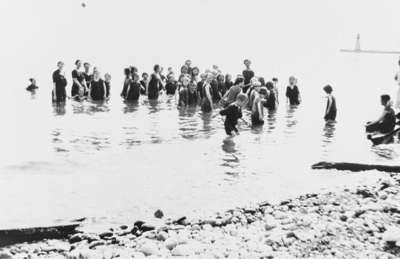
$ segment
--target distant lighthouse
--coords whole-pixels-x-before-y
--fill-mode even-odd
[[[356,40],[355,51],[361,51],[360,40],[360,35],[358,32]]]
[[[356,39],[355,48],[353,49],[342,49],[339,51],[344,52],[351,53],[364,54],[362,53],[369,54],[400,54],[400,51],[382,50],[361,50],[360,38],[360,34],[358,32]]]

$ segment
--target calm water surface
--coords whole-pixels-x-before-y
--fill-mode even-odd
[[[392,71],[375,73],[384,63],[391,70],[390,58],[378,58],[373,67],[364,64],[371,61],[344,58],[331,77],[340,79],[333,80],[339,108],[338,122],[328,125],[322,120],[325,102],[321,88],[323,80],[316,80],[312,74],[300,79],[299,85],[303,94],[303,104],[298,107],[287,107],[283,97],[285,82],[280,82],[281,104],[276,112],[266,114],[266,124],[260,128],[251,128],[243,123],[239,125],[241,135],[232,139],[226,138],[223,128],[223,121],[217,110],[209,114],[204,114],[197,108],[183,110],[177,109],[175,97],[161,96],[160,101],[150,102],[144,97],[136,104],[124,104],[119,97],[120,85],[118,78],[113,81],[113,95],[111,101],[104,103],[74,102],[70,101],[64,106],[51,106],[46,82],[34,97],[20,90],[16,91],[17,99],[10,99],[8,106],[16,111],[5,116],[5,121],[11,126],[8,135],[16,134],[17,138],[4,138],[0,178],[0,202],[2,209],[0,216],[0,226],[22,226],[62,222],[81,217],[88,217],[98,222],[125,223],[140,217],[147,217],[160,207],[168,216],[209,214],[254,202],[280,199],[308,192],[331,189],[359,183],[367,184],[380,175],[376,172],[364,173],[346,173],[334,171],[310,171],[311,164],[324,160],[392,164],[399,163],[399,148],[395,145],[372,147],[365,137],[363,124],[379,115],[379,93],[395,90],[390,77],[385,87],[377,86],[382,77],[388,78]],[[248,112],[244,117],[250,121]]]

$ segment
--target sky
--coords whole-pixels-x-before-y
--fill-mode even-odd
[[[307,0],[303,1],[235,0],[140,0],[85,0],[86,8],[81,7],[81,0],[2,0],[0,4],[1,13],[0,20],[2,35],[2,65],[7,70],[23,72],[23,81],[39,69],[38,74],[54,68],[58,59],[64,60],[68,68],[72,68],[73,62],[78,58],[91,61],[104,70],[110,69],[112,63],[121,67],[133,64],[148,70],[156,63],[178,67],[186,58],[191,58],[195,64],[204,68],[216,63],[224,69],[239,72],[242,68],[242,59],[252,58],[255,70],[279,70],[280,65],[290,63],[290,69],[295,71],[302,67],[305,59],[311,60],[315,63],[330,61],[323,58],[325,52],[336,52],[339,48],[353,47],[355,35],[361,32],[363,48],[400,49],[399,17],[400,1],[367,1],[363,0],[349,1],[342,0],[334,1]]]

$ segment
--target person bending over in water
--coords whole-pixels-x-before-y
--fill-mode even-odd
[[[76,100],[78,101],[83,100],[84,97],[87,90],[85,79],[83,73],[79,71],[82,65],[82,63],[80,60],[76,60],[75,64],[76,68],[72,71],[72,75],[73,83],[71,90],[71,97]]]
[[[385,94],[386,95],[381,95],[381,103],[384,107],[383,113],[382,114],[377,120],[372,122],[368,122],[366,126],[366,131],[371,133],[372,132],[377,132],[385,134],[390,132],[393,131],[396,123],[396,118],[395,113],[392,107],[392,104],[390,100],[390,96]]]
[[[33,78],[29,78],[30,84],[26,89],[27,91],[34,92],[37,88],[38,90],[38,86],[36,84],[36,80]]]
[[[299,105],[301,101],[300,93],[297,84],[297,79],[293,76],[292,75],[289,79],[289,86],[287,86],[286,95],[287,98],[290,105]]]
[[[267,95],[267,90],[264,86],[260,88],[256,88],[254,91],[254,98],[251,111],[251,117],[252,125],[255,126],[259,126],[264,124],[264,115],[263,104]]]
[[[244,86],[244,79],[242,75],[238,75],[233,86],[226,92],[225,96],[221,99],[221,103],[224,108],[234,102],[239,94],[242,93],[242,89]]]
[[[327,104],[324,117],[325,121],[335,121],[337,112],[336,101],[335,97],[332,94],[333,89],[330,85],[326,85],[323,89],[327,95]]]
[[[126,68],[125,67],[124,72],[125,77],[122,91],[120,95],[122,98],[126,99],[127,94],[127,90],[131,82],[131,70],[130,68]]]
[[[234,132],[238,136],[239,132],[236,126],[237,126],[238,120],[242,118],[242,109],[246,104],[248,97],[244,94],[239,94],[237,97],[235,102],[229,105],[224,109],[220,111],[220,115],[226,116],[226,118],[224,124],[226,134],[230,136],[233,136]]]
[[[105,82],[100,78],[100,74],[97,70],[93,75],[93,81],[91,82],[91,86],[89,92],[90,99],[93,101],[102,101],[106,100],[107,88]]]
[[[245,94],[250,87],[251,85],[251,80],[255,75],[254,71],[250,69],[251,63],[252,62],[248,59],[245,59],[244,61],[245,69],[242,73],[244,78],[244,84],[243,91]]]
[[[53,72],[52,77],[53,81],[52,100],[54,102],[58,103],[65,102],[66,98],[66,91],[67,81],[65,77],[65,74],[63,70],[64,64],[61,60],[57,64],[58,68],[57,70]]]
[[[139,81],[139,75],[136,73],[135,72],[132,76],[133,79],[131,80],[127,90],[127,94],[125,100],[130,101],[138,101],[140,96],[140,91],[142,87]]]

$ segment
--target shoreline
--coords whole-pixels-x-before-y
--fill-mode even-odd
[[[82,229],[81,233],[71,235],[68,240],[45,240],[30,244],[17,244],[0,249],[0,258],[25,258],[29,255],[36,258],[168,258],[177,256],[195,258],[362,258],[397,258],[400,254],[400,175],[384,173],[374,185],[345,188],[339,191],[306,194],[273,205],[266,202],[253,207],[233,209],[206,219],[188,219],[184,217],[175,220],[164,219],[162,211],[157,211],[154,218],[146,222],[142,221],[96,232]]]

